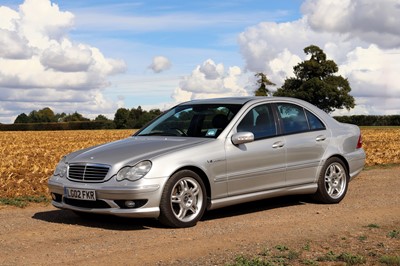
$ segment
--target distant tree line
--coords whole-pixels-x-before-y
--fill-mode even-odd
[[[135,129],[140,128],[150,121],[161,114],[160,109],[153,109],[149,111],[143,110],[140,105],[138,108],[126,109],[128,108],[119,108],[116,112],[113,120],[101,114],[92,120],[77,112],[71,114],[61,113],[54,113],[52,109],[48,107],[38,110],[34,110],[27,114],[23,113],[19,114],[12,125],[0,125],[0,130],[66,130],[89,129]]]
[[[334,118],[338,121],[340,122],[354,124],[360,126],[400,126],[400,115],[353,115],[351,116],[335,116]]]

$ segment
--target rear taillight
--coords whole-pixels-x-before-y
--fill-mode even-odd
[[[362,137],[360,133],[358,140],[356,149],[357,148],[358,149],[362,148]]]

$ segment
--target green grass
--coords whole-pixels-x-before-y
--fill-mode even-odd
[[[363,241],[367,240],[368,237],[365,235],[362,235],[358,236],[358,238],[359,241]]]
[[[344,252],[338,255],[331,251],[328,252],[328,253],[323,256],[317,258],[317,261],[325,262],[329,261],[330,262],[345,262],[347,266],[348,265],[351,265],[362,264],[366,262],[366,260],[363,256],[359,255],[354,255],[350,253]]]
[[[400,166],[400,164],[392,163],[388,164],[383,164],[368,166],[366,166],[362,169],[365,170],[382,169],[388,169]]]
[[[396,238],[396,239],[400,237],[399,234],[400,236],[400,231],[396,230],[393,230],[391,231],[386,235],[391,238]]]
[[[381,227],[377,224],[375,224],[371,223],[373,224],[369,224],[365,227],[372,228],[379,228]]]
[[[265,247],[255,255],[241,255],[237,257],[232,264],[228,264],[225,266],[274,266],[297,265],[340,265],[377,265],[400,266],[400,258],[393,243],[400,238],[400,230],[397,229],[388,231],[387,227],[372,223],[364,226],[360,234],[346,237],[342,236],[337,236],[337,240],[333,239],[335,249],[329,249],[330,246],[329,241],[322,246],[309,240],[304,240],[304,243],[296,249],[289,248],[288,244],[282,243],[273,246]],[[344,240],[343,245],[337,246],[339,238]],[[325,249],[325,253],[321,253],[321,247]],[[352,243],[351,247],[348,243]]]
[[[0,198],[0,204],[14,206],[22,208],[27,206],[30,203],[48,203],[51,201],[45,196],[20,196],[22,197],[6,198]]]
[[[360,129],[378,129],[376,130],[385,129],[399,129],[400,127],[400,126],[360,126]]]
[[[379,263],[380,262],[387,265],[399,266],[400,264],[400,256],[394,256],[384,255],[379,259]]]

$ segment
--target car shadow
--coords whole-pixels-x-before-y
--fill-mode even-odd
[[[99,228],[107,230],[129,231],[136,230],[146,230],[152,228],[157,228],[161,226],[156,219],[144,219],[146,218],[136,219],[105,215],[92,214],[86,215],[79,215],[71,211],[67,210],[50,210],[52,211],[47,211],[35,213],[31,218],[51,223],[65,224],[70,225],[74,225],[88,227]]]
[[[213,210],[206,212],[201,221],[220,219],[235,216],[246,215],[246,214],[258,212],[270,210],[278,208],[283,208],[297,205],[301,205],[311,203],[311,204],[316,203],[307,195],[295,195],[291,196],[284,196],[275,198],[271,198],[234,205],[219,209]]]
[[[127,218],[107,215],[91,214],[84,214],[80,215],[68,210],[61,210],[57,209],[53,210],[35,213],[31,218],[47,222],[97,228],[108,230],[126,231],[139,230],[147,230],[152,228],[165,229],[170,229],[155,219],[147,218]],[[315,203],[307,196],[296,195],[298,196],[289,196],[260,200],[231,206],[206,212],[200,221],[207,221],[221,219],[229,217],[244,215],[252,213],[270,210],[278,208],[283,208],[297,205],[301,205],[311,203]]]

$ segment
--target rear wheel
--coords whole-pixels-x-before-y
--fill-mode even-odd
[[[160,215],[159,219],[161,223],[171,227],[190,227],[195,225],[202,216],[206,207],[206,192],[204,184],[201,178],[195,172],[188,170],[184,170],[176,173],[167,181],[161,198],[160,209]]]
[[[346,167],[342,160],[338,158],[334,157],[327,160],[320,174],[318,182],[318,189],[315,195],[314,194],[315,199],[324,203],[339,203],[345,196],[347,191],[349,179],[349,175]]]

